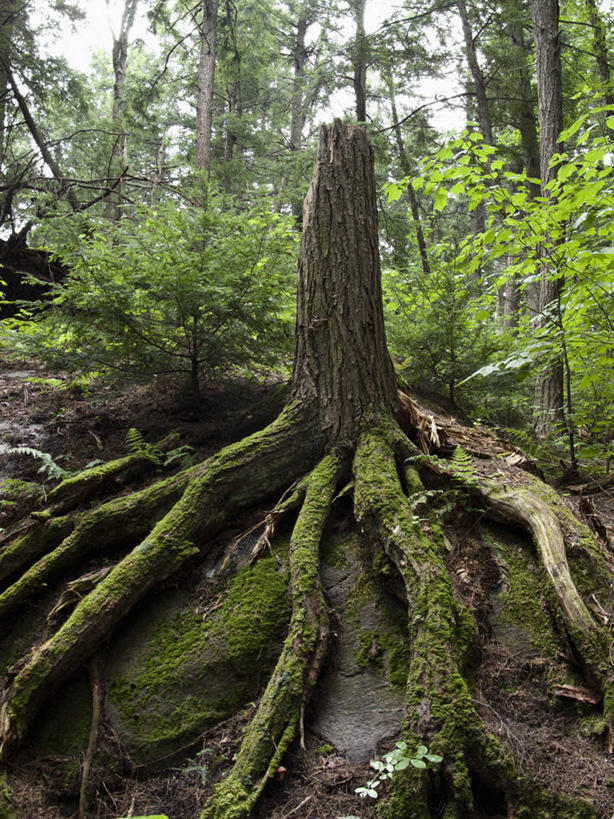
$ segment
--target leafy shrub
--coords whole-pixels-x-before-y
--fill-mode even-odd
[[[12,322],[22,348],[43,358],[47,364],[58,369],[122,371],[141,376],[168,373],[186,376],[196,394],[204,380],[232,368],[274,364],[288,350],[292,336],[293,282],[295,263],[295,236],[289,220],[272,212],[265,200],[241,211],[226,197],[210,192],[206,207],[165,203],[155,208],[135,207],[129,216],[116,223],[101,219],[93,223],[84,216],[73,217],[48,228],[47,239],[71,271],[64,288],[58,286],[52,307],[29,322]]]

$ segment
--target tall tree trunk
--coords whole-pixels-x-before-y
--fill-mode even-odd
[[[200,55],[198,75],[198,86],[196,108],[196,127],[194,165],[195,170],[209,175],[211,168],[211,149],[214,87],[216,56],[217,21],[219,0],[202,0],[202,21],[200,27]]]
[[[108,198],[109,215],[116,220],[121,219],[122,209],[123,181],[122,176],[128,164],[126,127],[123,108],[124,90],[127,67],[128,49],[130,32],[134,23],[138,0],[126,0],[123,10],[118,36],[114,36],[112,55],[114,78],[112,114],[113,123],[118,133],[114,144],[110,166],[109,188],[114,187],[114,194]]]
[[[410,178],[406,189],[416,235],[422,270],[425,276],[430,276],[431,271],[417,198],[411,179]],[[385,76],[391,107],[393,129],[402,171],[407,178],[411,177],[411,167],[403,141],[396,105],[396,99],[394,83],[391,72],[388,71]]]
[[[595,0],[585,0],[586,5],[593,30],[593,44],[598,73],[603,87],[603,100],[606,105],[614,105],[614,89],[612,81],[608,53],[606,35],[606,27],[597,7]]]
[[[478,60],[473,33],[466,6],[465,0],[459,0],[456,4],[461,20],[465,45],[465,53],[472,80],[472,87],[475,99],[478,124],[485,141],[489,144],[493,144],[492,126],[486,90],[486,81]],[[486,205],[481,201],[472,212],[472,228],[474,233],[483,233],[486,229]],[[477,269],[475,277],[481,276],[481,270]]]
[[[352,0],[352,7],[356,27],[355,42],[352,50],[353,80],[355,99],[355,105],[357,122],[366,123],[366,82],[368,51],[368,46],[366,38],[364,21],[366,0]]]
[[[525,13],[521,0],[512,0],[508,7],[508,12],[511,18],[509,25],[510,44],[515,58],[514,62],[515,72],[518,79],[518,103],[515,109],[517,119],[515,123],[519,129],[524,170],[529,178],[536,180],[541,179],[540,156],[540,147],[537,126],[536,101],[534,95],[529,68],[531,57],[524,36],[523,22]],[[521,303],[520,292],[520,283],[516,278],[508,283],[506,298],[507,326],[515,326],[518,318],[517,314]],[[525,287],[523,292],[526,308],[531,319],[535,319],[539,312],[539,296],[540,288],[538,282],[529,282]],[[530,195],[533,200],[541,194],[541,185],[539,181],[531,181],[528,185]]]
[[[552,158],[559,147],[558,139],[562,129],[562,86],[561,53],[559,30],[559,0],[529,0],[532,17],[535,42],[540,134],[540,164],[543,196],[548,196],[547,183],[556,175],[556,169],[550,165]],[[562,354],[558,352],[546,367],[541,370],[537,377],[535,403],[535,428],[538,435],[545,436],[564,422],[564,375]],[[563,283],[562,277],[553,278],[553,272],[545,260],[544,274],[540,283],[539,309],[541,326],[550,327],[555,335],[560,336],[563,331],[561,319],[560,300]]]
[[[6,106],[10,85],[7,70],[11,62],[11,50],[14,26],[16,22],[17,12],[17,0],[1,0],[0,5],[0,173],[4,174],[5,170],[6,136]]]
[[[471,75],[476,102],[477,115],[481,133],[487,143],[493,144],[492,127],[486,89],[486,81],[478,60],[473,33],[466,6],[465,0],[458,0],[456,4],[462,25],[466,56]]]
[[[230,1],[226,0],[225,9],[226,25],[224,30],[227,34],[227,40],[224,44],[225,50],[231,53],[229,78],[226,84],[226,118],[224,138],[224,167],[222,173],[224,189],[228,192],[232,191],[233,173],[232,161],[237,141],[236,121],[240,119],[243,112],[241,78],[241,55],[237,41],[237,9]]]

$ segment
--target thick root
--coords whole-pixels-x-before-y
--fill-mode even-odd
[[[330,455],[324,458],[309,477],[305,499],[291,538],[289,558],[293,604],[290,628],[280,657],[259,704],[256,714],[248,727],[231,774],[217,786],[201,819],[239,819],[249,815],[265,784],[274,773],[296,732],[305,700],[318,676],[326,654],[329,632],[328,614],[322,591],[319,573],[319,545],[343,465],[341,461]]]
[[[555,596],[569,637],[576,651],[584,663],[590,680],[598,685],[604,696],[604,714],[609,724],[609,748],[611,754],[614,750],[614,641],[609,630],[593,616],[577,588],[572,576],[567,557],[565,539],[558,512],[562,503],[554,489],[537,480],[527,485],[499,485],[482,478],[479,482],[479,489],[489,513],[494,519],[522,526],[531,534],[547,577]],[[579,541],[585,538],[594,539],[588,529],[580,531],[582,524],[567,511],[567,525],[572,527]]]
[[[48,511],[55,516],[69,512],[90,499],[101,495],[112,490],[116,492],[121,488],[136,479],[153,473],[157,466],[157,460],[153,455],[143,452],[132,454],[110,462],[84,470],[77,475],[64,480],[48,494],[47,501],[49,506]]]
[[[191,480],[181,498],[143,541],[126,556],[77,606],[69,618],[54,636],[34,652],[29,662],[13,681],[0,714],[0,759],[22,740],[33,717],[44,700],[91,655],[101,641],[140,599],[189,560],[200,553],[202,540],[217,532],[230,515],[281,489],[310,467],[316,453],[313,434],[306,434],[304,412],[291,405],[271,426],[239,443],[226,448],[208,462],[203,472]]]
[[[30,521],[24,531],[21,527],[12,537],[10,531],[0,554],[0,583],[4,583],[10,577],[25,567],[30,565],[41,556],[56,548],[73,530],[78,522],[76,517],[64,516],[63,517],[48,519],[43,522]]]
[[[374,427],[360,437],[354,460],[355,492],[355,518],[370,541],[381,545],[402,576],[407,592],[409,640],[411,655],[407,689],[407,719],[406,738],[410,744],[422,742],[444,758],[443,770],[449,815],[470,815],[474,809],[471,784],[470,765],[489,777],[491,784],[509,793],[514,777],[510,764],[498,743],[487,736],[462,673],[465,660],[475,641],[475,627],[472,616],[455,601],[445,562],[445,550],[442,534],[433,522],[417,518],[403,492],[394,455],[395,440],[386,423],[379,429]],[[427,775],[418,769],[409,769],[395,779],[386,816],[429,817]],[[421,485],[417,472],[406,472],[404,480],[409,490],[420,491]]]
[[[139,492],[106,503],[82,516],[72,531],[53,548],[55,538],[76,524],[64,517],[44,523],[45,538],[41,531],[37,536],[37,546],[51,547],[50,551],[37,561],[17,580],[0,595],[0,621],[9,613],[46,587],[49,580],[93,552],[98,554],[118,543],[130,543],[145,536],[152,527],[180,498],[189,480],[189,474],[185,473],[165,479]],[[6,557],[5,566],[9,563],[9,555],[14,565],[18,560],[20,548],[25,547],[22,539],[11,546]]]

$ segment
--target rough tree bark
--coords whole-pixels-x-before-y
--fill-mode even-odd
[[[196,106],[196,129],[194,166],[196,171],[202,171],[209,175],[211,163],[211,148],[213,109],[213,99],[216,57],[217,23],[219,0],[202,0],[202,11],[203,17],[200,26],[200,55],[197,86],[198,86]]]
[[[612,83],[606,35],[606,27],[595,0],[585,0],[585,3],[593,30],[593,44],[598,73],[603,86],[603,100],[606,105],[614,105],[614,88]]]
[[[415,231],[423,274],[429,278],[431,271],[424,232],[420,215],[418,201],[411,178],[406,188]],[[411,167],[403,141],[397,110],[394,81],[391,72],[387,72],[384,77],[388,90],[391,107],[393,129],[402,171],[406,177],[411,177]]]
[[[127,141],[123,110],[124,89],[126,76],[128,54],[129,36],[134,23],[138,0],[126,0],[123,10],[118,34],[113,36],[112,60],[113,64],[114,78],[112,112],[112,121],[117,130],[117,134],[113,149],[109,168],[110,172],[109,188],[116,184],[115,192],[109,199],[109,216],[116,220],[121,218],[122,207],[123,175],[128,164]]]
[[[366,84],[368,47],[365,30],[365,0],[352,0],[351,7],[353,12],[356,27],[355,42],[352,52],[353,80],[355,99],[356,120],[360,123],[366,122],[366,99],[367,91]]]
[[[421,742],[444,759],[436,773],[411,766],[394,776],[382,817],[459,817],[488,815],[472,782],[487,781],[490,807],[495,799],[498,815],[591,816],[589,811],[570,813],[570,803],[525,786],[503,745],[486,730],[472,694],[465,667],[477,641],[475,614],[455,593],[437,509],[417,511],[439,492],[425,490],[424,483],[467,496],[483,515],[524,528],[534,539],[550,613],[603,703],[603,717],[611,730],[614,715],[613,638],[603,621],[604,601],[596,608],[579,594],[567,556],[585,554],[604,577],[612,577],[600,546],[546,485],[516,466],[522,459],[491,442],[496,461],[475,447],[476,432],[427,417],[408,397],[400,397],[385,340],[381,295],[373,156],[364,130],[337,122],[321,129],[315,174],[306,200],[299,266],[296,357],[290,398],[278,418],[264,430],[226,448],[202,464],[91,508],[93,491],[119,483],[135,465],[129,458],[105,466],[103,477],[88,470],[49,494],[49,508],[1,536],[0,575],[6,584],[0,598],[0,625],[31,596],[89,556],[106,552],[114,561],[101,572],[80,577],[85,590],[71,612],[43,641],[35,636],[6,681],[0,718],[0,758],[6,761],[26,739],[38,712],[59,684],[84,666],[114,629],[149,592],[186,566],[205,559],[213,547],[213,537],[243,510],[285,493],[266,519],[267,527],[252,553],[254,560],[269,543],[280,519],[295,516],[287,554],[290,600],[288,633],[228,772],[213,789],[203,807],[202,819],[236,819],[249,816],[295,738],[301,736],[306,703],[325,665],[333,631],[320,575],[320,545],[336,498],[352,498],[348,509],[373,559],[395,573],[406,618],[408,664],[405,679],[406,720],[402,732],[410,748]],[[479,454],[460,475],[445,458],[431,459],[429,449],[443,456],[458,443]],[[240,627],[247,635],[262,625],[249,620]],[[63,596],[53,610],[66,607]]]
[[[548,196],[548,183],[556,173],[556,169],[550,165],[555,153],[563,147],[557,143],[563,126],[561,50],[559,31],[559,0],[530,0],[535,43],[540,135],[540,158],[542,194]],[[564,367],[562,353],[558,353],[538,375],[536,384],[535,407],[535,432],[541,436],[546,436],[565,423],[564,402]],[[554,275],[555,271],[550,270],[546,261],[540,285],[539,308],[541,326],[550,326],[556,335],[562,335],[561,317],[561,295],[563,284],[562,277]]]

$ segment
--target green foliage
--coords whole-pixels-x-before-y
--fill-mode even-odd
[[[67,369],[121,371],[141,376],[171,372],[188,378],[195,393],[199,392],[201,380],[233,369],[277,364],[288,350],[292,333],[292,286],[295,264],[295,236],[287,219],[271,211],[266,199],[242,211],[226,197],[209,192],[207,206],[163,204],[156,208],[135,207],[130,217],[113,224],[103,219],[93,223],[79,216],[55,224],[47,236],[72,272],[64,288],[57,288],[52,309],[38,316],[34,322],[12,322],[17,332],[9,335],[9,342],[42,357],[49,366]]]
[[[430,753],[425,745],[419,745],[413,757],[408,752],[407,742],[399,741],[392,750],[383,756],[382,760],[376,759],[370,761],[370,765],[377,773],[376,777],[368,782],[366,786],[356,788],[355,792],[362,798],[370,797],[374,799],[378,798],[378,789],[382,782],[392,778],[395,772],[405,770],[411,765],[418,769],[425,769],[428,762],[436,764],[441,762],[443,758],[439,755]]]
[[[169,819],[167,815],[155,814],[157,815],[151,815],[136,817],[132,817],[132,819]],[[129,819],[126,817],[119,817],[119,819]]]
[[[62,468],[53,458],[51,454],[28,446],[19,446],[8,449],[7,454],[33,457],[41,462],[38,473],[43,475],[45,479],[53,481],[58,481],[71,476],[73,473]]]
[[[126,434],[126,448],[129,454],[138,454],[147,451],[150,446],[145,440],[143,434],[137,429],[131,426]]]
[[[430,275],[426,275],[419,266],[408,266],[403,270],[384,270],[383,284],[387,337],[392,355],[400,364],[402,373],[411,383],[439,391],[445,391],[453,402],[458,399],[458,389],[479,366],[501,348],[503,337],[501,333],[496,333],[487,319],[493,310],[493,300],[478,278],[467,276],[464,266],[457,263],[450,249],[441,244],[433,250],[434,264]]]
[[[195,449],[191,445],[183,444],[168,451],[164,451],[157,446],[146,441],[141,431],[135,428],[129,428],[126,434],[126,448],[129,454],[146,454],[160,467],[165,469],[172,465],[183,469],[193,464]]]
[[[476,485],[477,481],[473,461],[470,455],[460,446],[456,446],[453,451],[448,466],[453,475],[466,485]]]
[[[541,197],[533,192],[540,181],[506,168],[505,154],[484,142],[480,134],[469,130],[443,147],[412,184],[433,199],[435,210],[456,209],[462,201],[470,211],[481,205],[487,207],[488,221],[485,233],[467,235],[457,247],[447,246],[456,267],[470,277],[485,272],[484,284],[490,288],[473,316],[487,325],[484,332],[497,340],[499,356],[484,357],[476,369],[463,375],[461,383],[480,375],[484,390],[499,392],[514,386],[561,356],[568,364],[572,409],[567,418],[586,442],[606,443],[614,432],[614,386],[609,375],[614,364],[614,172],[614,116],[607,116],[611,109],[606,105],[580,117],[561,136],[567,147],[552,159],[556,174]],[[554,305],[547,306],[541,315],[533,315],[525,308],[511,318],[494,310],[495,297],[505,289],[517,285],[523,294],[546,277],[564,282],[560,310]],[[396,200],[409,180],[389,187],[388,196]],[[442,304],[452,326],[457,318],[448,304]]]

